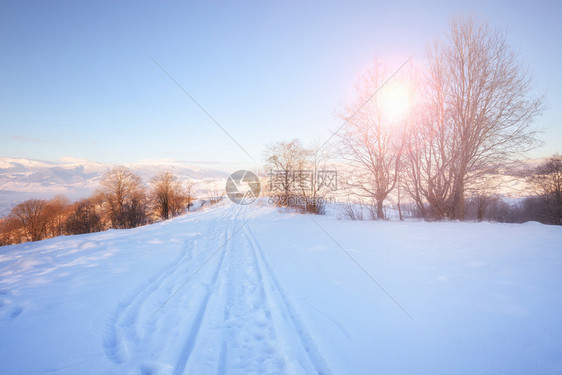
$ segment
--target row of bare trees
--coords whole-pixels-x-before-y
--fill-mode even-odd
[[[527,204],[530,206],[530,213],[531,219],[545,223],[552,224],[562,225],[562,156],[558,155],[554,155],[538,166],[527,179],[528,182],[536,195],[528,200]]]
[[[392,193],[400,197],[400,191],[405,191],[424,218],[465,220],[467,199],[492,189],[496,180],[493,176],[499,174],[511,163],[537,144],[536,132],[531,125],[544,108],[543,97],[534,95],[533,79],[519,60],[518,54],[509,46],[505,33],[490,27],[487,22],[464,16],[452,19],[448,37],[428,48],[427,64],[416,73],[413,68],[395,79],[408,87],[409,112],[398,120],[389,115],[384,90],[392,89],[384,86],[378,95],[372,96],[389,75],[388,68],[378,62],[360,81],[357,98],[342,115],[349,122],[344,131],[339,134],[341,158],[353,167],[346,181],[349,188],[357,197],[373,199],[379,220],[384,218],[383,203]]]
[[[69,202],[64,196],[58,196],[49,201],[33,199],[20,203],[12,209],[10,217],[1,223],[1,237],[0,241],[5,244],[26,241],[36,241],[46,237],[52,237],[65,233],[65,219],[69,212]]]
[[[514,208],[500,199],[496,188],[503,182],[516,161],[537,144],[537,132],[531,125],[544,108],[543,97],[534,95],[533,79],[508,43],[505,34],[474,18],[460,16],[452,20],[448,37],[428,48],[426,67],[414,67],[388,81],[393,72],[382,63],[378,63],[358,80],[356,97],[341,114],[347,125],[338,134],[337,161],[341,162],[340,190],[353,197],[355,202],[367,203],[364,210],[354,211],[350,204],[350,216],[385,219],[385,204],[391,196],[395,201],[401,219],[405,208],[407,214],[433,220],[452,219],[460,220],[488,218],[501,221],[535,220],[560,224],[562,219],[560,197],[560,156],[554,156],[528,175],[529,195],[536,195]],[[269,193],[286,198],[277,203],[287,206],[294,195],[304,199],[304,211],[316,213],[322,211],[320,206],[306,204],[327,193],[320,183],[307,185],[307,189],[302,188],[300,171],[315,173],[327,165],[326,148],[304,148],[298,140],[273,143],[265,150],[266,170],[279,172]],[[392,107],[407,105],[398,115]],[[401,206],[401,199],[408,201]]]
[[[34,241],[66,234],[79,234],[96,232],[111,228],[119,229],[135,227],[156,221],[169,219],[190,209],[194,200],[191,182],[180,181],[175,175],[168,171],[161,172],[150,180],[147,187],[143,183],[141,178],[126,167],[116,167],[105,173],[101,180],[99,189],[90,197],[71,204],[64,196],[58,196],[50,200],[30,199],[15,206],[8,217],[0,220],[0,245],[4,245],[30,241]]]

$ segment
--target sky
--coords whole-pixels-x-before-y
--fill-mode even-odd
[[[530,153],[529,157],[544,157],[562,150],[562,75],[559,67],[562,60],[562,2],[532,1],[406,2],[342,1],[6,1],[0,2],[0,156],[54,161],[84,159],[107,163],[130,163],[145,160],[176,160],[228,169],[252,164],[262,159],[265,146],[276,141],[298,138],[306,145],[323,142],[343,122],[337,115],[353,95],[354,80],[376,59],[398,63],[413,55],[413,60],[424,61],[427,44],[445,35],[450,17],[461,12],[484,18],[493,26],[507,31],[509,42],[536,78],[536,94],[546,93],[548,107],[536,122],[536,127],[543,130],[543,145]],[[226,135],[152,60],[158,62],[230,136]]]

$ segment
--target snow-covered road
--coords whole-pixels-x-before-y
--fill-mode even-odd
[[[107,328],[104,344],[108,357],[117,363],[129,362],[142,363],[151,358],[155,358],[154,362],[147,361],[142,370],[146,372],[164,372],[176,374],[234,373],[238,374],[313,373],[330,374],[329,370],[276,278],[246,220],[247,207],[232,206],[213,222],[207,234],[187,242],[183,253],[175,262],[142,286],[132,297],[122,302],[113,315]]]
[[[0,249],[0,373],[5,374],[385,374],[418,373],[437,374],[558,373],[562,370],[562,252],[562,228],[536,224],[348,222],[331,217],[314,218],[333,238],[329,238],[307,215],[282,214],[272,207],[222,205],[151,226],[86,235],[63,237]],[[411,319],[338,248],[346,249],[415,320]]]

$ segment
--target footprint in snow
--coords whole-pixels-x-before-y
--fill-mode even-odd
[[[19,306],[15,306],[10,312],[9,316],[11,319],[15,319],[16,318],[23,312],[23,308]]]

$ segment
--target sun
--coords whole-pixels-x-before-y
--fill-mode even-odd
[[[387,119],[393,122],[403,121],[407,116],[410,110],[411,104],[411,97],[407,85],[401,82],[393,82],[384,87],[381,93],[381,108],[382,112]]]

